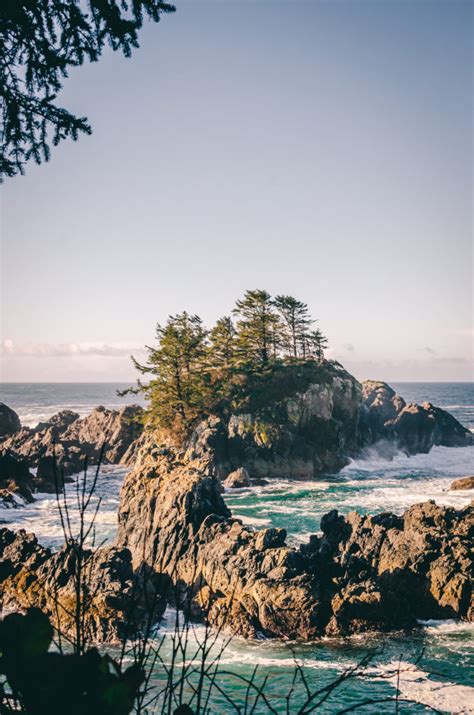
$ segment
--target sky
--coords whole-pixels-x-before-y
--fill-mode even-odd
[[[128,381],[136,378],[128,355],[143,357],[143,345],[153,343],[155,324],[184,309],[200,315],[208,325],[229,311],[246,289],[263,288],[273,294],[288,293],[306,302],[329,340],[328,356],[340,360],[358,379],[460,381],[472,379],[473,349],[472,163],[472,3],[468,0],[224,0],[177,1],[177,13],[145,26],[131,60],[108,50],[98,63],[73,70],[59,95],[62,105],[91,121],[94,134],[54,147],[49,164],[27,166],[26,175],[5,181],[1,199],[1,380],[6,381]]]

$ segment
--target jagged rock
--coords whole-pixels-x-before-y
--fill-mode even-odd
[[[32,493],[34,489],[34,476],[29,470],[28,464],[26,460],[17,458],[7,451],[3,451],[0,455],[0,502],[9,507],[16,507],[18,504],[17,498],[29,503],[34,501]]]
[[[2,446],[20,458],[26,458],[31,467],[38,467],[40,479],[37,486],[43,485],[46,491],[54,491],[54,475],[53,454],[55,454],[58,471],[66,476],[82,471],[86,457],[91,464],[97,463],[104,443],[103,463],[118,464],[129,448],[138,438],[142,430],[141,418],[143,409],[136,405],[127,405],[118,410],[109,410],[103,407],[98,407],[88,416],[80,418],[78,414],[68,410],[61,411],[50,419],[34,428],[24,427],[2,442]]]
[[[386,424],[395,419],[397,416],[406,405],[405,400],[397,394],[390,386],[383,382],[377,381],[367,380],[362,383],[362,395],[364,404],[368,412],[368,423],[374,437],[382,438],[386,436]]]
[[[65,546],[56,553],[41,546],[34,535],[21,530],[16,533],[6,528],[0,528],[0,582],[1,606],[6,609],[16,610],[36,606],[48,615],[55,626],[59,626],[63,635],[74,635],[75,623],[74,616],[76,599],[74,575],[78,558],[72,546]],[[126,635],[131,637],[150,612],[145,603],[145,593],[149,603],[154,605],[153,617],[157,620],[163,613],[165,602],[157,593],[157,582],[143,573],[134,573],[131,562],[131,556],[129,550],[113,547],[102,547],[94,551],[84,550],[83,557],[87,562],[86,570],[91,601],[86,610],[86,628],[92,640],[98,642],[116,642]]]
[[[16,412],[2,402],[0,402],[0,438],[11,435],[21,429],[21,425],[20,420]]]
[[[412,403],[408,404],[385,383],[368,380],[362,383],[362,392],[364,403],[364,413],[361,420],[361,433],[366,430],[366,440],[368,444],[381,440],[392,442],[408,454],[427,453],[435,446],[459,447],[473,445],[473,437],[469,430],[465,428],[449,413],[427,402],[420,404]]]
[[[246,469],[242,467],[230,473],[224,481],[223,485],[228,488],[240,488],[249,487],[251,484],[250,476]]]
[[[389,428],[394,435],[397,441],[409,454],[428,453],[433,446],[460,447],[472,444],[472,434],[457,421],[451,414],[425,401],[421,406],[413,403],[406,405],[393,421]]]
[[[385,513],[374,517],[351,514],[344,518],[333,510],[321,522],[323,537],[314,536],[299,550],[286,546],[284,529],[255,531],[232,518],[222,498],[216,467],[210,460],[188,460],[169,449],[165,455],[150,448],[141,458],[139,466],[126,477],[120,496],[118,546],[130,548],[135,567],[143,563],[169,578],[171,595],[184,606],[190,595],[194,612],[199,617],[205,612],[210,622],[251,638],[260,633],[275,637],[310,639],[318,636],[415,627],[418,618],[472,618],[474,613],[471,604],[473,508],[457,511],[428,503],[412,507],[402,517]]]
[[[325,538],[330,542],[332,559],[338,568],[340,577],[347,585],[339,598],[351,605],[354,588],[361,585],[362,578],[372,579],[371,594],[378,588],[382,598],[415,619],[474,618],[472,598],[474,515],[472,506],[461,510],[438,506],[432,501],[409,507],[402,517],[391,514],[380,514],[376,516],[362,516],[354,512],[342,518],[321,524]],[[348,622],[346,612],[342,617],[335,612],[330,625],[331,632],[352,632],[359,629],[359,625]]]
[[[467,477],[460,478],[452,482],[450,486],[450,490],[465,490],[474,489],[474,476],[465,476]]]

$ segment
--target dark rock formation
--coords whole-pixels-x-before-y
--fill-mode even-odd
[[[223,483],[224,486],[228,488],[240,488],[249,487],[251,484],[250,476],[245,468],[241,467],[228,475]]]
[[[361,422],[361,434],[366,429],[366,440],[368,444],[387,439],[408,454],[428,453],[433,446],[459,447],[473,445],[473,435],[446,411],[425,402],[420,405],[413,403],[408,404],[384,382],[365,381],[362,385],[363,402],[365,410]]]
[[[0,402],[0,438],[11,435],[21,429],[21,425],[20,420],[17,413],[2,402]]]
[[[26,502],[30,502],[34,501],[32,493],[34,490],[34,475],[30,472],[28,464],[26,460],[17,458],[7,451],[0,453],[0,502],[5,506],[17,507],[17,497]]]
[[[73,575],[76,569],[77,558],[73,548],[68,546],[55,553],[41,546],[34,535],[21,530],[16,533],[6,528],[0,528],[0,601],[3,608],[12,610],[25,609],[32,606],[38,607],[50,617],[54,625],[59,626],[64,636],[73,635],[75,626],[74,616],[76,600],[75,587]],[[131,636],[149,614],[149,604],[153,604],[156,620],[162,615],[165,604],[164,600],[156,594],[156,580],[146,578],[144,572],[134,574],[129,550],[112,547],[102,547],[93,552],[87,550],[83,552],[91,597],[87,609],[85,626],[91,640],[99,642],[115,642],[125,635]],[[145,590],[147,595],[147,607],[145,607]]]
[[[474,476],[465,476],[467,477],[460,478],[452,482],[450,486],[450,490],[467,490],[474,489]]]
[[[194,612],[198,615],[205,611],[211,623],[224,626],[234,632],[251,637],[261,632],[269,636],[309,639],[319,636],[414,627],[418,618],[474,618],[471,602],[473,511],[471,507],[460,511],[438,507],[432,503],[413,506],[401,518],[392,514],[364,517],[354,513],[345,518],[332,511],[322,520],[323,537],[315,536],[298,550],[287,546],[283,529],[253,530],[232,517],[221,496],[220,483],[212,463],[201,460],[187,461],[170,449],[165,454],[155,446],[142,451],[135,470],[126,477],[121,496],[118,544],[131,550],[134,566],[145,563],[159,573],[166,574],[179,594],[191,589]]]
[[[109,410],[103,407],[97,407],[88,417],[80,418],[78,414],[67,410],[61,411],[46,422],[41,423],[35,428],[24,427],[2,442],[1,447],[22,458],[26,458],[30,466],[38,468],[38,476],[47,491],[54,490],[54,476],[53,453],[55,453],[59,469],[67,476],[83,470],[85,457],[92,464],[97,463],[104,444],[103,463],[117,464],[142,431],[141,418],[143,409],[135,405],[129,405],[117,410]]]

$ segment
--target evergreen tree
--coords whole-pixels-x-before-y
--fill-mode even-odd
[[[316,358],[321,363],[324,359],[324,351],[328,346],[328,340],[319,329],[317,329],[309,334],[308,338],[308,342],[310,354]]]
[[[269,293],[264,290],[248,290],[242,299],[236,302],[236,307],[233,312],[237,317],[237,343],[239,356],[245,363],[256,363],[262,365],[267,365],[274,350],[274,346],[279,339],[278,328],[279,320],[274,308],[273,302]]]
[[[217,321],[210,333],[209,363],[213,367],[229,370],[232,365],[235,354],[236,346],[235,341],[236,335],[236,331],[231,318],[228,316],[224,316]]]
[[[280,295],[275,298],[274,303],[283,322],[284,327],[283,334],[283,345],[286,352],[296,358],[304,349],[305,338],[312,322],[307,304],[297,300],[293,296]]]
[[[79,133],[91,134],[91,129],[85,117],[77,117],[56,103],[56,97],[70,68],[82,65],[85,60],[93,62],[98,60],[106,46],[115,51],[121,50],[126,57],[130,56],[133,48],[138,47],[138,32],[145,18],[158,22],[162,13],[174,12],[174,6],[158,0],[134,0],[130,2],[110,0],[3,0],[0,4],[0,79],[2,87],[2,151],[0,159],[0,176],[11,176],[24,171],[24,163],[32,158],[38,163],[49,159],[51,142],[54,146],[67,137],[77,139]]]
[[[207,333],[199,316],[183,312],[169,318],[166,326],[157,325],[156,332],[158,348],[148,347],[148,360],[144,366],[134,360],[135,365],[140,372],[151,376],[151,381],[142,389],[150,399],[150,413],[162,426],[171,427],[177,424],[185,427],[204,411],[207,402],[206,365],[206,343]]]

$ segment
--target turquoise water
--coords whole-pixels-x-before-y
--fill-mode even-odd
[[[236,674],[250,675],[255,665],[259,665],[258,678],[269,676],[265,691],[277,712],[286,712],[285,695],[290,687],[294,672],[294,656],[303,664],[310,689],[324,685],[358,662],[368,652],[375,652],[374,659],[365,675],[342,685],[317,712],[334,713],[365,698],[378,698],[395,694],[397,665],[402,662],[400,685],[401,696],[418,700],[421,704],[400,704],[399,713],[429,712],[428,706],[450,713],[474,713],[474,625],[449,621],[422,624],[418,632],[409,636],[402,634],[319,641],[311,644],[287,644],[269,641],[248,642],[236,637],[225,650],[220,665],[222,669],[232,671],[234,675],[222,676],[222,683],[237,697],[245,698],[244,687],[236,678]],[[391,461],[383,460],[374,449],[365,460],[353,461],[337,475],[326,475],[314,482],[275,481],[264,487],[228,492],[225,497],[234,514],[255,527],[275,525],[286,528],[291,542],[298,544],[319,529],[320,517],[330,509],[337,508],[344,513],[354,509],[372,513],[384,510],[401,512],[411,504],[431,498],[442,504],[461,506],[470,502],[471,493],[446,491],[453,478],[474,473],[474,448],[434,448],[430,454],[408,458],[399,454]],[[99,403],[111,406],[120,401],[114,397],[116,386],[89,386],[80,405],[81,386],[55,386],[52,394],[36,386],[21,387],[9,385],[3,390],[1,399],[16,409],[22,418],[41,413],[41,419],[66,405],[83,413]],[[445,407],[468,426],[474,427],[474,390],[472,385],[419,383],[395,386],[407,400],[428,400]],[[62,541],[54,499],[44,494],[34,504],[24,508],[3,510],[0,519],[15,528],[25,528],[35,532],[43,543],[57,546]],[[123,469],[105,468],[100,479],[98,495],[103,497],[98,524],[98,539],[114,537],[120,485],[125,473]],[[215,713],[234,712],[216,690],[211,699]],[[165,660],[174,616],[167,614],[159,632],[166,635],[163,656]],[[367,706],[359,712],[382,713],[395,712],[393,703]],[[297,712],[303,701],[304,688],[300,682],[289,712]],[[196,638],[202,638],[203,628],[196,626]],[[255,713],[269,712],[265,706],[257,706]],[[159,682],[163,671],[156,669],[155,678]],[[417,665],[412,665],[424,648],[423,656]]]

